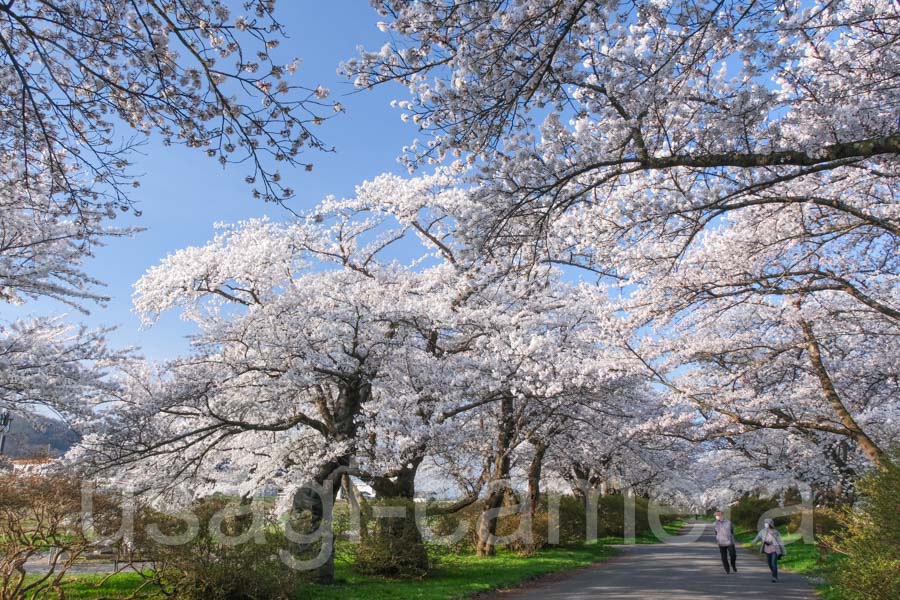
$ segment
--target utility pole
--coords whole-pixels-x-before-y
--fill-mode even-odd
[[[4,451],[6,436],[10,429],[10,425],[12,420],[12,416],[8,410],[4,410],[0,415],[0,455],[2,455]]]

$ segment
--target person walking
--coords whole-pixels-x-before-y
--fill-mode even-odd
[[[715,516],[716,520],[714,525],[716,540],[720,551],[722,563],[726,573],[737,572],[736,561],[736,553],[735,540],[733,526],[730,520],[725,519],[722,511],[716,511]]]
[[[760,551],[766,555],[768,563],[772,576],[772,582],[778,582],[778,560],[784,556],[786,552],[784,544],[780,534],[775,527],[772,519],[766,519],[762,528],[751,543],[751,546],[761,541],[761,546]]]

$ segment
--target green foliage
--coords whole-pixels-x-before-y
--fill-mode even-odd
[[[142,552],[154,561],[156,582],[167,595],[186,600],[254,600],[292,598],[300,582],[298,572],[287,567],[279,558],[279,551],[287,548],[288,544],[283,531],[261,513],[253,514],[240,513],[234,503],[221,498],[208,498],[191,506],[191,512],[198,519],[199,529],[196,534],[176,543],[164,543],[149,536],[141,538]],[[172,536],[187,533],[185,522],[176,517],[158,514],[151,518],[163,535]]]
[[[388,498],[373,501],[366,504],[362,516],[363,526],[359,545],[356,547],[355,568],[361,574],[374,575],[397,578],[422,578],[429,572],[429,557],[415,520],[415,507],[413,502],[406,499]],[[403,510],[405,516],[375,518],[375,513],[380,508]]]
[[[499,588],[514,586],[537,576],[581,567],[613,556],[616,552],[609,544],[621,543],[624,529],[624,499],[620,497],[601,499],[598,504],[598,534],[602,535],[598,544],[577,544],[577,537],[583,539],[585,514],[582,500],[564,496],[560,501],[561,541],[571,545],[532,550],[526,557],[510,548],[499,548],[496,557],[475,557],[466,541],[453,546],[434,546],[426,544],[430,566],[427,576],[414,580],[408,573],[382,572],[379,567],[393,563],[404,548],[388,544],[394,554],[383,560],[360,556],[360,548],[374,548],[373,556],[384,555],[378,536],[391,530],[390,519],[372,519],[371,509],[380,503],[397,506],[399,501],[378,501],[370,505],[363,516],[367,538],[357,547],[342,538],[336,564],[336,585],[323,586],[293,579],[265,590],[244,586],[247,580],[256,585],[270,585],[285,573],[279,564],[269,562],[266,554],[272,555],[283,542],[276,529],[267,529],[267,545],[245,544],[248,548],[267,547],[267,552],[238,554],[216,543],[215,536],[199,536],[196,542],[166,550],[178,555],[156,556],[163,588],[147,588],[154,600],[173,592],[180,598],[285,598],[327,600],[431,599],[464,598]],[[480,507],[474,506],[458,514],[433,516],[428,519],[433,533],[448,536],[463,520],[474,526]],[[102,589],[107,590],[106,598],[124,598],[141,580],[116,575]],[[655,541],[647,524],[647,501],[636,497],[637,543]],[[195,512],[204,531],[212,515],[226,504],[221,500],[207,500]],[[237,518],[223,521],[221,529],[228,535],[238,535],[246,524]],[[67,588],[80,593],[66,597],[93,599],[102,596],[86,585],[81,588]],[[165,534],[176,534],[183,528],[175,518],[161,526]],[[515,515],[502,518],[500,530],[517,524]],[[679,522],[670,520],[666,530],[673,534],[680,526]],[[547,518],[546,506],[542,506],[538,518]],[[375,569],[360,567],[367,559]],[[545,529],[545,522],[538,522],[535,529]]]
[[[626,534],[626,506],[633,501],[634,510],[633,533],[638,541],[652,536],[650,502],[641,496],[629,497],[618,494],[614,494],[597,498],[597,536],[609,544],[624,538]],[[560,500],[560,544],[576,544],[585,542],[587,514],[584,499],[564,495]],[[673,523],[677,517],[673,515],[661,515],[661,524]]]
[[[836,578],[837,582],[845,591],[845,597],[849,600],[892,600],[900,597],[900,494],[900,465],[890,461],[882,470],[871,473],[856,483],[861,499],[856,507],[843,509],[837,517],[844,530],[829,540],[831,547],[846,558]]]
[[[739,499],[739,501],[731,507],[730,514],[730,519],[736,528],[743,528],[755,531],[759,530],[762,523],[760,520],[764,513],[779,506],[778,501],[773,498],[769,499],[759,497],[755,495],[746,494]],[[787,524],[787,517],[774,519],[776,526]]]
[[[474,551],[476,536],[476,525],[478,514],[481,509],[477,503],[453,513],[427,513],[433,515],[428,517],[427,522],[432,534],[444,539],[444,543],[433,549],[432,554],[437,553],[439,556],[470,553]],[[457,541],[447,542],[451,537],[458,537]],[[462,535],[458,536],[458,531],[462,531]]]
[[[841,523],[839,517],[840,507],[823,507],[814,507],[812,517],[812,524],[816,537],[831,535],[835,534],[841,529]],[[792,533],[800,531],[804,515],[798,512],[789,516],[787,522],[787,532]]]
[[[637,542],[650,541],[658,541],[653,534],[650,522],[650,502],[641,496],[629,497],[617,494],[597,498],[596,538],[608,544],[621,543],[626,534],[626,507],[633,502],[634,512],[633,533]],[[588,510],[584,498],[572,496],[561,496],[559,500],[559,544],[565,546],[579,545],[586,542]],[[549,510],[545,499],[535,517],[533,525],[531,543],[515,543],[509,548],[525,555],[547,546],[550,519]],[[519,529],[521,514],[513,514],[499,518],[498,535],[504,535],[512,533]],[[660,520],[662,525],[676,521],[677,517],[673,515],[661,515]]]
[[[559,539],[560,543],[564,545],[572,545],[585,542],[586,522],[586,509],[583,499],[570,496],[564,496],[559,499],[559,530],[560,534]]]

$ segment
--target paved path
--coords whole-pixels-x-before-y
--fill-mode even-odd
[[[778,583],[772,583],[767,564],[751,551],[739,549],[737,559],[738,573],[725,574],[710,524],[696,523],[687,528],[683,535],[664,544],[641,545],[626,547],[622,555],[609,561],[573,573],[568,576],[536,583],[521,589],[498,593],[493,597],[499,600],[564,600],[616,599],[715,600],[723,598],[795,600],[816,598],[811,588],[800,575],[781,572]]]
[[[126,562],[115,563],[104,560],[86,560],[77,562],[71,566],[65,571],[69,574],[106,574],[113,573],[117,571],[128,571],[132,570],[130,565]],[[46,573],[49,567],[47,557],[48,556],[44,555],[25,562],[24,567],[26,573],[37,573],[41,574]],[[142,563],[138,562],[133,565],[137,568],[150,568],[152,563]]]

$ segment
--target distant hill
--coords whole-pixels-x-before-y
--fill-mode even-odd
[[[61,421],[47,417],[36,417],[34,424],[19,416],[14,415],[10,430],[6,437],[4,455],[8,458],[32,458],[55,457],[64,454],[78,440],[78,436],[74,431]]]

